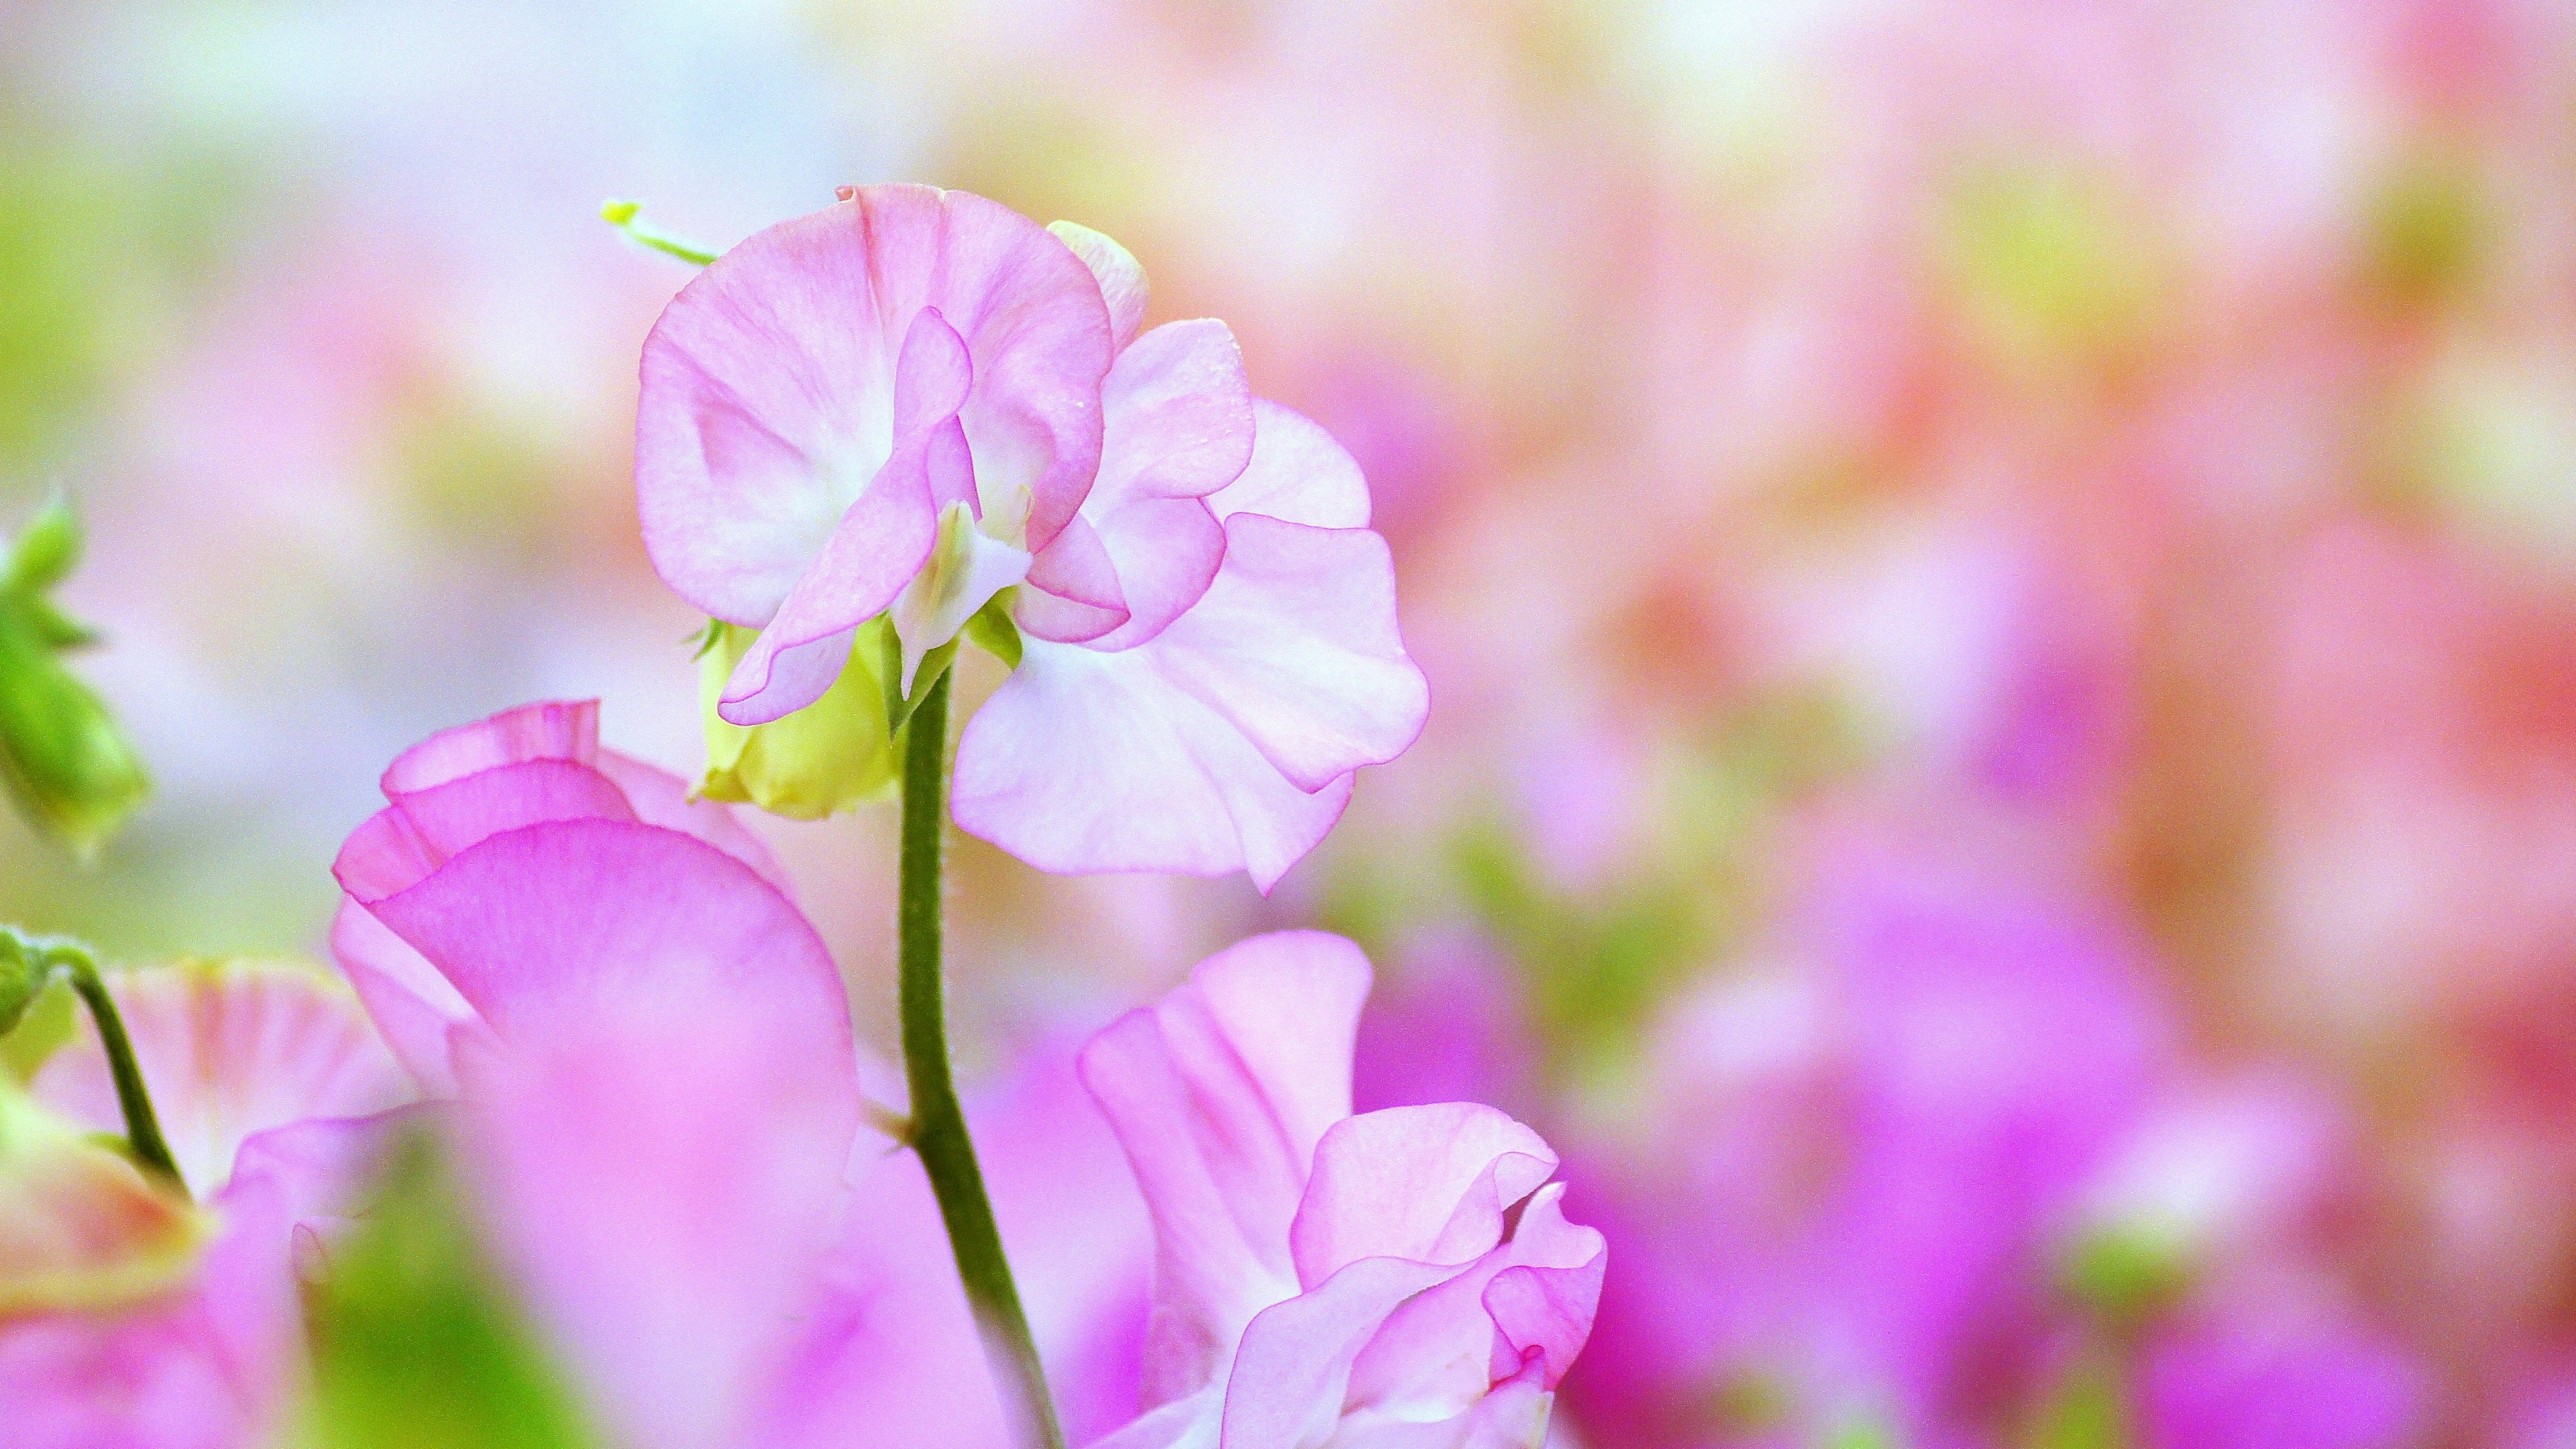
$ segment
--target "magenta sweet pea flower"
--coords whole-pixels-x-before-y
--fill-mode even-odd
[[[1315,933],[1282,933],[1248,940],[1202,964],[1179,990],[1110,1026],[1082,1054],[1082,1074],[1127,1150],[1152,1214],[1158,1248],[1140,1419],[1102,1442],[1104,1449],[1536,1446],[1544,1439],[1555,1388],[1589,1334],[1607,1252],[1601,1234],[1565,1221],[1555,1153],[1532,1130],[1491,1108],[1459,1103],[1350,1114],[1353,1037],[1371,972],[1347,940]]]
[[[538,704],[440,734],[403,756],[385,775],[390,806],[352,836],[338,864],[349,897],[335,934],[345,965],[418,1074],[455,1102],[445,1120],[495,1255],[611,1442],[625,1449],[790,1449],[852,1442],[1000,1447],[1012,1441],[919,1160],[864,1121],[862,1074],[839,972],[760,849],[721,806],[685,802],[677,779],[597,748],[595,704]],[[1144,1229],[1126,1169],[1059,1059],[1054,1084],[1026,1083],[976,1123],[987,1138],[998,1204],[1066,1403],[1095,1406],[1123,1380],[1116,1322],[1142,1316]]]
[[[1066,223],[1047,230],[988,200],[916,186],[873,186],[828,210],[769,228],[720,258],[676,297],[644,346],[636,473],[648,552],[674,590],[721,621],[761,630],[721,690],[716,712],[733,725],[761,725],[820,700],[849,663],[860,627],[883,615],[897,638],[897,689],[912,692],[924,659],[1008,590],[1017,672],[971,724],[958,748],[956,820],[1046,870],[1250,873],[1265,889],[1318,842],[1346,804],[1355,769],[1394,758],[1419,734],[1428,696],[1396,633],[1392,567],[1356,464],[1313,423],[1251,395],[1239,349],[1222,322],[1182,321],[1138,335],[1147,292],[1142,268],[1111,240]]]
[[[0,1438],[25,1449],[223,1449],[265,1443],[280,1429],[302,1375],[302,1320],[295,1263],[298,1237],[327,1232],[361,1180],[380,1113],[409,1099],[410,1085],[374,1036],[346,987],[310,969],[282,963],[193,963],[118,974],[109,978],[180,1171],[217,1226],[194,1269],[167,1290],[136,1303],[33,1314],[0,1323]],[[121,1121],[104,1053],[84,1038],[50,1060],[32,1085],[40,1099],[101,1132],[117,1131]]]
[[[332,948],[393,1052],[431,1097],[453,1097],[457,1090],[451,1036],[458,1027],[482,1021],[482,1014],[454,982],[393,930],[378,908],[431,877],[462,851],[495,835],[549,820],[593,818],[664,827],[703,842],[775,887],[785,880],[768,849],[721,805],[692,799],[679,778],[597,744],[597,701],[531,704],[435,735],[397,758],[380,780],[389,805],[353,832],[332,868],[346,895],[332,930]]]

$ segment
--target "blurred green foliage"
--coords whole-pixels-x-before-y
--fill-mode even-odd
[[[25,815],[83,857],[91,856],[149,794],[149,778],[101,700],[60,661],[62,653],[94,641],[93,633],[64,616],[50,600],[51,592],[76,566],[81,548],[79,529],[67,504],[58,498],[38,513],[18,538],[0,572],[0,779]]]
[[[312,1396],[292,1444],[301,1449],[573,1449],[597,1443],[576,1400],[503,1287],[469,1228],[461,1195],[434,1136],[424,1131],[407,1134],[393,1147],[358,1228],[329,1250],[327,1271],[305,1293],[314,1372]]]

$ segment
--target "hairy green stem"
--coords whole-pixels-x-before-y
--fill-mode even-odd
[[[110,1067],[129,1142],[135,1157],[147,1168],[161,1175],[184,1198],[189,1192],[162,1132],[120,1013],[93,959],[80,947],[56,944],[47,951],[48,963],[63,969],[73,988],[90,1010]]]
[[[899,915],[899,978],[902,1043],[911,1102],[911,1143],[925,1164],[964,1286],[1006,1403],[1015,1407],[1024,1443],[1063,1449],[1064,1441],[1038,1355],[1005,1255],[953,1082],[945,1029],[942,969],[942,862],[945,822],[946,741],[950,678],[944,673],[928,690],[905,725]]]

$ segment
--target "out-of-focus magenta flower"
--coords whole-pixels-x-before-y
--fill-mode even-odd
[[[222,1449],[269,1442],[301,1378],[301,1313],[295,1264],[298,1238],[327,1227],[354,1187],[376,1129],[370,1118],[407,1100],[411,1089],[343,987],[310,969],[281,963],[188,963],[115,975],[110,981],[182,1175],[215,1215],[219,1230],[192,1274],[158,1297],[113,1310],[51,1312],[0,1323],[0,1417],[10,1443],[32,1449]],[[42,1099],[101,1131],[116,1131],[121,1120],[104,1052],[85,1040],[50,1060],[33,1085]]]
[[[2166,1331],[2148,1352],[2138,1394],[2142,1441],[2163,1449],[2385,1449],[2417,1442],[2428,1401],[2424,1369],[2410,1354],[2338,1316],[2282,1311],[2278,1304],[2263,1304],[2187,1322]]]
[[[1680,1010],[1654,1055],[1649,1134],[1587,1167],[1620,1187],[1606,1223],[1629,1263],[1604,1296],[1598,1353],[1578,1406],[1586,1430],[1628,1444],[1697,1444],[1710,1437],[1885,1432],[1906,1443],[1940,1442],[2013,1388],[2042,1348],[2050,1234],[2150,1095],[2165,1055],[2166,1022],[2128,958],[2110,942],[2034,900],[1889,864],[1843,860],[1819,901],[1816,969],[1730,978]]]
[[[1394,758],[1419,732],[1428,696],[1396,633],[1392,565],[1351,458],[1308,419],[1253,397],[1231,332],[1212,319],[1174,323],[1138,335],[1147,294],[1143,269],[1114,241],[1066,223],[1049,230],[982,198],[919,187],[883,185],[750,238],[680,292],[645,345],[636,472],[648,551],[673,588],[720,620],[759,630],[719,694],[718,715],[737,726],[772,722],[821,698],[849,663],[861,626],[884,614],[898,643],[896,688],[909,695],[923,660],[1008,589],[1017,669],[960,740],[955,810],[960,824],[1049,871],[1249,872],[1265,889],[1339,818],[1356,768]]]
[[[456,983],[389,927],[378,908],[430,878],[459,853],[494,835],[543,821],[596,818],[665,827],[707,843],[775,887],[785,880],[768,849],[720,804],[690,800],[683,780],[598,744],[596,700],[532,704],[433,736],[396,759],[380,780],[389,805],[351,834],[333,867],[346,895],[332,930],[332,948],[393,1052],[432,1097],[456,1095],[451,1031],[482,1016]]]
[[[685,803],[677,780],[595,748],[592,705],[535,705],[433,737],[387,771],[391,806],[353,836],[340,864],[352,900],[339,923],[345,965],[378,981],[366,998],[407,1041],[416,1070],[459,1100],[450,1124],[501,1262],[614,1442],[637,1449],[846,1444],[1007,1444],[1004,1420],[919,1162],[862,1121],[861,1077],[839,972],[755,845],[722,808]],[[1134,1380],[1117,1347],[1118,1323],[1142,1317],[1143,1217],[1124,1167],[1060,1061],[976,1120],[993,1145],[996,1198],[1067,1400],[1103,1428],[1102,1400]]]
[[[596,703],[532,705],[435,736],[400,757],[384,775],[389,806],[354,832],[334,868],[347,894],[334,945],[382,1029],[427,1089],[458,1098],[465,1162],[489,1202],[496,1249],[585,1386],[599,1418],[635,1446],[693,1446],[751,1442],[746,1427],[773,1410],[796,1316],[813,1306],[819,1260],[837,1233],[861,1103],[844,991],[830,955],[775,882],[775,866],[722,807],[687,802],[677,780],[596,747]]]
[[[1207,961],[1158,1005],[1123,1016],[1083,1051],[1082,1074],[1127,1150],[1153,1216],[1158,1249],[1140,1418],[1102,1443],[1120,1449],[1178,1446],[1537,1446],[1544,1437],[1554,1390],[1589,1335],[1607,1253],[1601,1234],[1564,1220],[1556,1154],[1531,1130],[1492,1108],[1460,1103],[1349,1114],[1354,1026],[1369,985],[1369,965],[1346,940],[1316,933],[1282,933],[1248,940]]]

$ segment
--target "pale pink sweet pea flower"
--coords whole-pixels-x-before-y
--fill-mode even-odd
[[[1353,770],[1397,756],[1419,733],[1428,695],[1396,632],[1392,562],[1369,522],[1368,490],[1350,456],[1306,418],[1252,396],[1238,346],[1220,321],[1181,321],[1138,335],[1147,295],[1143,269],[1113,241],[1067,223],[1047,230],[987,200],[920,187],[880,186],[746,240],[680,292],[645,345],[636,472],[648,551],[675,591],[721,620],[762,630],[719,696],[718,714],[737,725],[770,722],[821,697],[845,666],[857,627],[886,613],[900,642],[901,687],[912,690],[921,661],[1006,588],[1024,652],[1017,671],[960,739],[955,810],[958,823],[1047,870],[1248,873],[1265,889],[1318,842],[1346,805]]]
[[[1555,1388],[1589,1334],[1607,1252],[1600,1234],[1564,1220],[1554,1152],[1531,1130],[1492,1108],[1457,1103],[1350,1114],[1353,1037],[1370,978],[1367,962],[1347,940],[1314,933],[1280,933],[1244,942],[1202,964],[1182,988],[1107,1028],[1082,1054],[1082,1074],[1126,1148],[1153,1216],[1158,1248],[1140,1419],[1102,1442],[1104,1449],[1536,1446],[1544,1439]]]
[[[312,970],[285,963],[193,963],[114,974],[109,980],[182,1176],[214,1216],[218,1231],[192,1273],[166,1293],[118,1309],[54,1311],[0,1322],[0,1419],[8,1443],[28,1449],[241,1449],[269,1441],[280,1428],[303,1374],[297,1240],[329,1231],[362,1178],[379,1114],[409,1099],[411,1086],[378,1042],[344,986]],[[44,1101],[102,1133],[122,1130],[105,1054],[86,1035],[49,1061],[32,1086]]]

